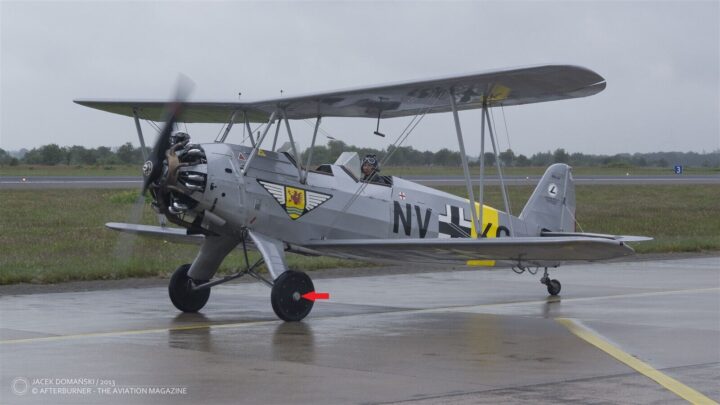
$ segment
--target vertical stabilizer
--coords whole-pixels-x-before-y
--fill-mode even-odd
[[[565,164],[559,163],[552,165],[547,169],[519,217],[520,219],[537,224],[541,231],[546,230],[558,232],[575,232],[575,194],[574,183],[571,172],[571,167]]]

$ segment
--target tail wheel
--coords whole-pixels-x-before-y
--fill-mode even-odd
[[[547,289],[549,294],[553,296],[555,296],[559,294],[561,290],[561,284],[558,280],[554,279],[547,281]]]
[[[301,297],[305,294],[314,291],[314,286],[309,276],[302,272],[288,270],[282,274],[274,281],[271,294],[271,301],[273,309],[277,316],[282,320],[292,322],[299,321],[306,317],[310,312],[313,306],[314,302]]]
[[[178,309],[184,312],[196,312],[203,308],[210,296],[210,288],[192,291],[193,281],[187,274],[190,268],[191,264],[184,264],[177,268],[171,277],[168,289],[170,298],[174,306]]]

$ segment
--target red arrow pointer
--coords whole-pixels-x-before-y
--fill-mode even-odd
[[[314,302],[316,300],[328,300],[330,297],[329,293],[317,293],[314,291],[312,291],[301,296],[303,298]]]

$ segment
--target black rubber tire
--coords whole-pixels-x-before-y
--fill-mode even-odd
[[[309,276],[302,272],[288,270],[282,274],[274,281],[271,294],[271,299],[272,307],[276,315],[284,321],[293,322],[299,321],[305,318],[310,312],[315,302],[300,297],[314,290],[314,286]]]
[[[181,311],[193,313],[198,311],[204,307],[208,300],[210,295],[210,288],[203,289],[198,291],[192,291],[190,287],[191,278],[187,274],[191,264],[184,264],[177,268],[171,277],[168,288],[170,298],[174,306]]]
[[[561,290],[561,284],[558,280],[554,279],[551,279],[547,284],[547,289],[549,294],[553,296],[555,296],[559,294]]]

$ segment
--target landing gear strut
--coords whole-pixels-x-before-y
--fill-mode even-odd
[[[543,276],[540,281],[542,284],[546,285],[549,294],[553,296],[557,296],[561,290],[561,284],[558,280],[554,279],[550,279],[548,274],[547,267],[545,267]]]
[[[269,280],[258,274],[257,269],[265,262],[262,257],[254,263],[250,264],[244,239],[242,243],[245,262],[245,269],[230,275],[210,281],[193,280],[187,274],[191,266],[190,264],[185,264],[179,267],[172,275],[169,286],[169,295],[175,307],[184,312],[197,312],[206,304],[209,298],[211,287],[248,275],[267,285],[271,288],[271,304],[276,315],[282,320],[291,322],[300,321],[308,315],[313,307],[314,301],[303,298],[305,294],[314,291],[314,286],[309,276],[305,273],[291,270],[285,271],[273,281]]]

